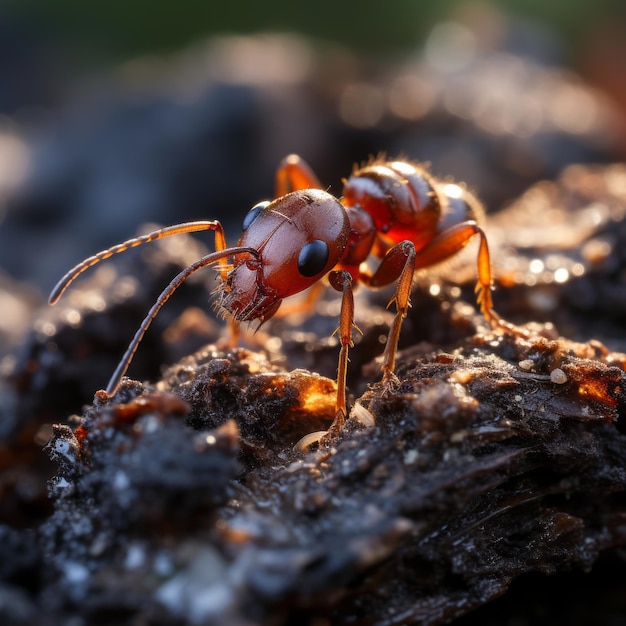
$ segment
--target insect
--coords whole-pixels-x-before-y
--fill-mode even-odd
[[[340,345],[337,379],[336,416],[329,432],[339,432],[346,416],[346,378],[349,348],[353,345],[354,317],[353,288],[359,284],[374,288],[397,283],[391,302],[396,310],[382,357],[382,380],[387,387],[393,383],[396,352],[402,323],[410,305],[410,295],[415,271],[434,265],[456,254],[475,237],[479,238],[476,293],[481,312],[492,326],[507,325],[493,310],[490,259],[487,238],[478,223],[482,215],[482,207],[476,198],[462,186],[438,182],[421,166],[402,161],[388,161],[380,158],[355,168],[351,176],[344,180],[342,196],[338,198],[323,190],[320,182],[309,166],[298,155],[290,155],[281,161],[276,176],[276,199],[256,204],[244,217],[242,233],[236,247],[227,247],[224,230],[219,221],[195,221],[167,227],[111,247],[79,263],[62,278],[52,291],[49,300],[52,305],[81,273],[101,261],[130,248],[171,235],[208,230],[214,231],[216,251],[203,257],[180,272],[163,291],[141,324],[108,384],[107,395],[115,393],[146,331],[159,310],[186,278],[203,267],[216,264],[219,274],[218,305],[230,317],[235,329],[239,323],[257,320],[262,324],[276,313],[284,299],[320,283],[323,278],[343,296],[337,332]],[[378,264],[374,271],[365,262],[373,258]]]

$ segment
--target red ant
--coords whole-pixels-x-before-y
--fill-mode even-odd
[[[398,282],[390,304],[395,303],[396,310],[382,358],[382,382],[388,386],[394,379],[395,358],[402,320],[406,317],[415,270],[439,263],[457,253],[477,234],[480,240],[477,262],[477,301],[484,316],[492,326],[506,325],[494,311],[491,297],[492,281],[487,238],[477,222],[482,216],[482,207],[473,195],[460,186],[438,182],[421,167],[407,162],[378,159],[362,167],[357,167],[343,185],[343,196],[339,199],[323,190],[318,178],[301,158],[291,154],[281,162],[276,175],[276,200],[259,203],[248,212],[243,221],[243,231],[236,247],[227,248],[223,227],[218,221],[197,221],[170,226],[116,245],[85,260],[68,272],[53,289],[49,301],[53,305],[77,276],[100,261],[138,245],[171,235],[206,230],[214,230],[216,251],[203,257],[179,273],[161,294],[142,323],[108,384],[107,395],[114,395],[142,338],[158,311],[186,278],[198,269],[218,262],[221,281],[218,306],[232,317],[235,333],[239,322],[257,320],[262,324],[276,313],[284,299],[315,285],[326,275],[332,288],[342,293],[341,312],[337,332],[340,344],[337,380],[336,417],[329,432],[339,432],[346,415],[346,374],[349,348],[353,345],[354,312],[353,287],[359,283],[374,288]],[[371,256],[381,260],[373,273],[364,262]]]

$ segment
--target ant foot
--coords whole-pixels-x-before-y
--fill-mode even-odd
[[[384,370],[382,378],[382,394],[386,395],[393,392],[401,384],[399,379],[392,370]]]
[[[335,418],[334,420],[326,432],[327,436],[323,439],[322,443],[326,443],[330,439],[335,437],[339,435],[344,426],[345,420],[346,415],[344,409],[337,409]]]
[[[532,337],[532,333],[527,329],[523,328],[505,320],[499,316],[496,315],[492,320],[489,320],[493,330],[497,330],[503,333],[512,335],[518,338],[524,339],[528,339]]]
[[[512,335],[517,338],[528,339],[532,337],[532,333],[527,329],[516,325],[504,319],[493,310],[489,309],[490,310],[480,310],[489,324],[492,330],[499,333]]]

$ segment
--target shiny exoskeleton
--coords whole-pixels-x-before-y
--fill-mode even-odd
[[[477,221],[483,215],[480,203],[462,186],[438,182],[420,166],[402,161],[377,160],[356,169],[344,183],[342,196],[338,198],[325,191],[308,165],[296,155],[289,155],[279,166],[276,178],[276,199],[253,206],[244,219],[243,230],[236,247],[227,248],[222,225],[217,221],[197,221],[171,226],[125,242],[86,259],[65,275],[50,294],[50,304],[54,303],[78,275],[100,261],[134,246],[175,234],[205,230],[214,230],[216,252],[207,255],[183,270],[163,291],[142,323],[107,387],[108,395],[115,393],[147,328],[162,306],[181,283],[196,270],[217,262],[222,286],[218,291],[218,304],[232,319],[234,323],[257,320],[262,323],[274,315],[284,299],[317,284],[325,277],[333,288],[343,295],[337,335],[341,344],[337,379],[336,418],[330,430],[337,433],[346,417],[346,372],[354,325],[353,287],[360,283],[372,288],[397,283],[392,301],[397,309],[382,358],[383,383],[392,384],[396,351],[402,322],[408,311],[410,294],[415,271],[438,263],[459,252],[475,235],[479,237],[477,264],[477,301],[484,316],[494,327],[502,323],[493,309],[491,294],[492,281],[487,240]],[[372,258],[378,260],[376,270],[369,270]]]

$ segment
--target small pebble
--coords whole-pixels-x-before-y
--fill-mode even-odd
[[[567,376],[563,370],[559,368],[555,368],[550,374],[550,379],[552,383],[559,384],[563,384],[567,382]]]

